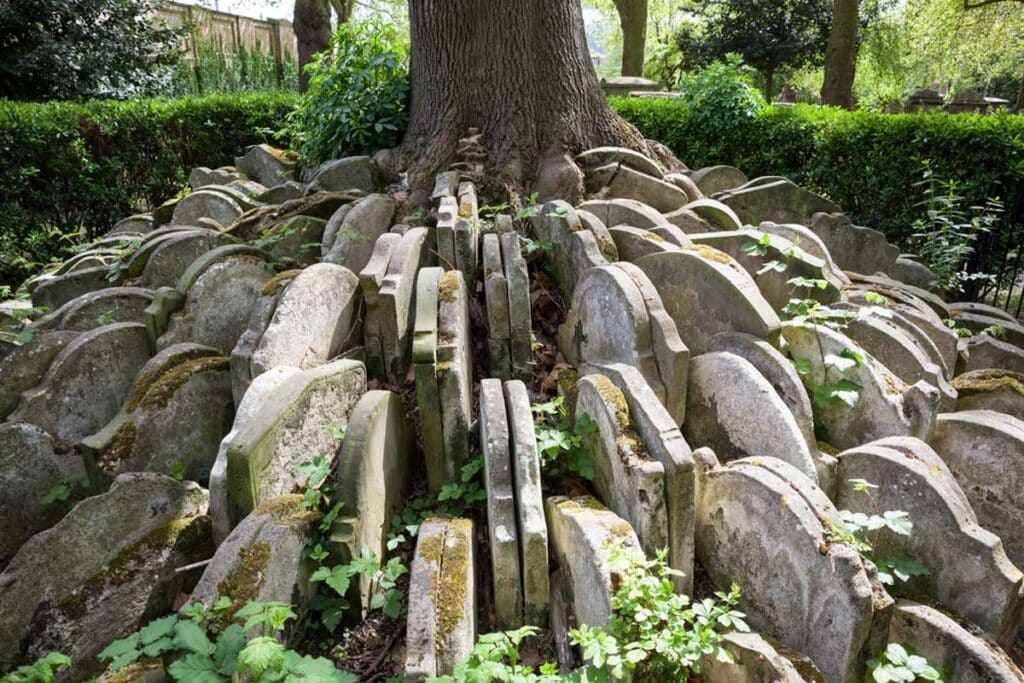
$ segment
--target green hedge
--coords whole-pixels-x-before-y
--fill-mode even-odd
[[[109,101],[33,104],[0,100],[0,285],[19,283],[39,264],[64,255],[76,244],[105,232],[120,218],[155,206],[180,192],[192,167],[204,165],[213,167],[228,164],[248,145],[269,141],[297,100],[295,93],[264,93],[167,100]]]
[[[685,107],[671,100],[612,99],[615,109],[648,137],[664,142],[692,169],[721,163],[738,167],[751,178],[762,175],[783,175],[834,200],[858,223],[884,231],[891,240],[904,241],[912,232],[911,224],[921,213],[913,183],[920,179],[922,161],[930,160],[938,178],[958,180],[961,193],[972,203],[982,203],[987,196],[998,196],[1021,212],[1022,178],[1024,171],[1024,116],[996,115],[901,114],[893,115],[853,112],[802,105],[791,107],[766,107],[750,119],[738,119],[728,127],[728,135],[710,136],[695,123]]]

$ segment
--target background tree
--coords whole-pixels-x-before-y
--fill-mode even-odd
[[[741,55],[745,63],[757,69],[762,79],[765,96],[770,100],[774,91],[775,77],[779,71],[797,69],[806,65],[820,63],[825,47],[831,20],[831,2],[827,0],[707,0],[691,5],[696,21],[685,25],[676,36],[681,50],[699,64],[707,64],[733,53]]]
[[[332,26],[332,8],[339,24],[346,22],[351,18],[356,0],[295,0],[293,12],[293,26],[296,36],[299,73],[299,90],[305,93],[309,84],[309,77],[304,68],[313,60],[314,55],[327,49],[330,43]]]
[[[619,17],[623,38],[622,63],[621,76],[643,77],[644,73],[644,65],[646,52],[647,24],[648,4],[647,0],[614,0]]]
[[[504,2],[409,0],[411,33],[411,98],[409,128],[400,149],[409,171],[410,184],[420,187],[430,185],[437,170],[452,160],[458,142],[471,127],[480,129],[492,176],[520,189],[539,175],[563,177],[566,183],[575,182],[563,155],[602,145],[616,145],[645,150],[645,141],[638,131],[613,112],[600,88],[586,44],[580,0],[524,0]]]
[[[848,109],[853,109],[853,87],[857,57],[859,14],[859,0],[834,0],[832,22],[825,53],[824,72],[824,81],[821,91],[822,104],[836,106]]]
[[[38,100],[101,97],[123,97],[134,94],[146,94],[168,76],[168,67],[179,59],[178,34],[165,26],[153,23],[148,19],[155,6],[150,0],[19,0],[0,3],[0,98]]]

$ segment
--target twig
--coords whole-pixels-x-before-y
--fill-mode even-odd
[[[181,573],[204,567],[210,564],[213,558],[211,558],[206,560],[183,566],[175,569],[175,573]]]

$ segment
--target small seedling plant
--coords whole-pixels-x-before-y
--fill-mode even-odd
[[[870,679],[876,683],[897,683],[902,682],[911,683],[915,681],[944,681],[940,671],[925,658],[913,653],[912,649],[905,645],[897,643],[890,643],[882,653],[867,662]]]
[[[740,597],[739,586],[733,585],[728,593],[716,592],[714,598],[691,604],[689,598],[674,591],[673,578],[680,573],[666,566],[667,551],[663,550],[651,561],[625,549],[621,543],[611,542],[609,546],[609,569],[621,577],[612,599],[612,612],[607,629],[583,626],[570,632],[571,641],[580,647],[591,671],[606,674],[619,679],[629,676],[633,681],[686,681],[690,675],[702,673],[702,660],[709,655],[726,662],[733,661],[729,652],[721,645],[726,631],[749,631],[744,613],[734,609]]]
[[[879,543],[882,533],[886,532],[908,537],[912,534],[913,524],[907,512],[899,510],[878,511],[874,498],[871,493],[877,486],[862,479],[854,479],[849,482],[855,492],[868,496],[875,510],[872,514],[842,510],[838,511],[844,528],[833,530],[832,540],[851,545],[876,567],[878,581],[889,586],[908,581],[913,577],[927,575],[928,571],[921,562],[905,557],[876,557],[873,552]]]
[[[567,680],[558,674],[557,665],[550,663],[541,664],[538,672],[531,667],[521,664],[519,651],[521,643],[527,638],[537,635],[540,630],[532,626],[526,626],[519,629],[480,635],[469,656],[455,666],[451,675],[427,678],[427,683],[490,683],[494,681],[514,681],[518,683],[557,683]]]
[[[558,478],[570,475],[575,475],[591,481],[594,476],[594,465],[585,440],[586,435],[595,433],[599,427],[587,414],[581,414],[572,420],[564,403],[564,397],[557,397],[550,401],[532,405],[537,448],[540,455],[542,473],[549,477]]]
[[[72,659],[58,652],[51,652],[29,665],[21,666],[0,678],[0,683],[53,683],[56,674],[64,668],[72,666]]]

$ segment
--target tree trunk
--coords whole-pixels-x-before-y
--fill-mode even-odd
[[[824,82],[821,91],[822,104],[853,109],[852,89],[855,75],[857,53],[857,35],[859,19],[859,0],[834,0],[832,24],[826,49]]]
[[[623,36],[623,47],[621,75],[626,76],[642,77],[644,73],[645,50],[647,27],[648,0],[614,0],[619,15]]]
[[[329,48],[331,33],[331,6],[327,0],[295,0],[293,15],[293,26],[297,41],[300,92],[305,92],[308,87],[309,79],[305,71],[305,66],[312,61],[313,55]]]
[[[457,143],[471,127],[479,130],[487,153],[486,171],[521,189],[536,177],[540,163],[597,146],[616,145],[643,151],[646,143],[639,132],[613,112],[600,88],[586,45],[580,0],[521,0],[505,2],[409,0],[411,37],[411,95],[409,127],[400,149],[410,185],[417,187],[431,186],[435,173],[451,163]]]
[[[766,100],[771,104],[774,87],[774,76],[775,72],[774,69],[769,69],[764,72],[764,80],[765,84],[764,95]]]

